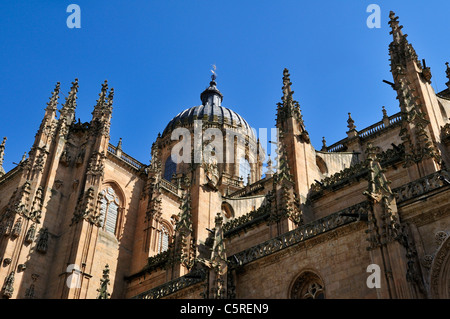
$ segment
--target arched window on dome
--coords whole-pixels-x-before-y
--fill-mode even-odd
[[[243,180],[245,186],[246,185],[248,184],[248,177],[251,173],[251,169],[249,161],[245,158],[243,156],[240,160],[239,167],[239,175],[242,180]]]
[[[166,181],[171,181],[174,173],[175,174],[176,174],[177,166],[176,162],[172,159],[174,157],[175,160],[175,155],[172,155],[168,157],[165,163],[164,174],[164,179],[168,180]]]
[[[121,203],[120,198],[113,188],[111,186],[107,186],[101,193],[103,197],[101,201],[101,211],[103,219],[102,229],[113,234],[117,235],[117,230],[116,232],[118,217],[119,219],[119,214]]]

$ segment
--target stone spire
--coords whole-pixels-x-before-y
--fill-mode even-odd
[[[399,20],[398,22],[399,17],[395,15],[395,12],[391,11],[390,12],[389,17],[390,19],[389,24],[391,28],[390,34],[393,35],[393,41],[398,44],[402,42],[403,38],[406,38],[406,34],[405,36],[402,31],[403,27],[403,26],[399,24]]]
[[[0,145],[0,177],[5,174],[5,172],[3,168],[4,155],[5,145],[7,138],[8,137],[4,137],[2,143]]]
[[[226,250],[224,242],[223,229],[223,219],[220,213],[218,213],[215,218],[214,239],[210,261],[211,261],[212,274],[210,276],[211,284],[211,298],[216,299],[222,299],[226,298],[227,278],[227,259]]]
[[[366,151],[367,155],[368,181],[368,189],[363,193],[367,198],[370,204],[368,211],[367,228],[366,233],[368,236],[367,240],[369,244],[367,250],[377,252],[371,254],[371,262],[381,266],[384,273],[388,268],[392,276],[386,276],[387,284],[385,286],[389,295],[396,300],[401,294],[405,298],[417,298],[417,292],[411,285],[416,286],[420,291],[422,282],[418,277],[416,256],[418,255],[414,247],[410,243],[409,236],[402,224],[399,214],[395,195],[390,186],[390,182],[386,177],[378,159],[378,155],[381,149],[368,143]],[[394,268],[391,264],[383,262],[391,258],[396,260]],[[403,274],[406,269],[406,276]]]
[[[422,71],[422,66],[418,59],[417,53],[411,44],[407,41],[407,34],[404,34],[402,30],[403,26],[399,24],[398,18],[392,10],[389,15],[390,19],[389,24],[392,29],[390,33],[393,37],[393,40],[389,46],[389,50],[391,58],[391,70],[395,79],[397,74],[404,73],[405,70],[409,61],[414,61]]]
[[[328,148],[326,144],[326,140],[325,137],[323,137],[322,142],[322,146],[321,151],[326,152]]]
[[[156,142],[155,141],[152,145],[151,150],[151,159],[149,167],[149,173],[153,173],[150,175],[156,175],[156,177],[161,178],[162,170],[162,162],[159,150],[158,151],[158,146]],[[160,137],[157,138],[160,139]]]
[[[59,97],[60,87],[60,82],[57,82],[57,83],[51,97],[50,96],[50,100],[47,104],[46,113],[55,113],[57,110],[57,106]]]
[[[191,198],[189,188],[189,183],[188,181],[188,185],[187,189],[183,192],[182,199],[180,206],[180,211],[178,215],[178,220],[176,223],[176,232],[185,235],[185,236],[191,233],[192,233],[193,229],[192,221],[191,208]]]
[[[110,125],[114,93],[114,89],[111,88],[108,95],[108,84],[106,79],[102,85],[101,92],[99,93],[99,97],[92,113],[91,128],[96,136],[97,135],[100,134],[104,136],[109,137]]]
[[[394,196],[389,185],[390,183],[386,178],[379,162],[377,159],[377,155],[380,151],[379,147],[373,147],[371,143],[368,143],[366,150],[369,174],[368,177],[368,188],[363,194],[367,196],[372,205],[378,203],[383,206],[377,219],[373,211],[369,211],[369,236],[368,241],[370,245],[368,249],[374,249],[382,244],[386,244],[386,240],[393,240],[394,235],[393,234],[397,227],[395,226],[396,216],[392,214],[392,209],[390,206],[390,201],[396,202]],[[377,230],[380,230],[384,233],[382,234]]]
[[[278,158],[277,157],[278,164],[278,168],[274,178],[273,188],[274,193],[273,208],[269,217],[269,224],[277,224],[288,218],[298,225],[302,223],[302,213],[300,207],[299,198],[295,190],[295,181],[288,162],[289,158],[284,143],[279,143]],[[280,130],[280,141],[283,137],[283,134]]]
[[[289,118],[293,118],[300,132],[300,136],[305,142],[309,143],[310,141],[308,133],[306,130],[301,113],[299,102],[293,99],[294,92],[291,87],[292,83],[290,80],[290,76],[289,72],[286,67],[283,72],[283,85],[282,90],[283,94],[282,99],[281,97],[282,102],[277,103],[277,115],[276,124],[277,128],[281,129],[285,129],[286,122]]]
[[[287,181],[292,182],[292,177],[291,172],[288,161],[288,155],[285,146],[283,142],[279,142],[278,145],[279,149],[277,153],[278,153],[277,163],[278,168],[277,170],[275,179],[277,183],[281,182],[284,179],[289,180]],[[282,140],[283,136],[283,134],[280,130],[280,140]]]
[[[214,106],[221,106],[221,104],[223,100],[223,96],[221,92],[217,89],[217,85],[216,80],[217,76],[215,70],[215,66],[213,66],[214,70],[211,70],[213,74],[212,75],[211,77],[210,86],[202,92],[200,96],[202,103],[202,105],[207,106],[205,105]]]
[[[382,105],[382,109],[383,119],[388,118],[388,116],[387,112],[384,105],[383,107]]]
[[[108,96],[106,107],[107,113],[108,111],[110,115],[112,111],[113,100],[114,98],[114,88],[111,88],[109,93]]]
[[[45,110],[45,114],[42,120],[39,128],[37,133],[35,137],[34,147],[46,147],[50,145],[53,138],[54,132],[56,127],[57,119],[56,121],[58,103],[60,90],[60,82],[57,82],[55,88],[52,93],[52,94]]]
[[[354,137],[358,135],[358,133],[356,129],[356,125],[353,123],[355,123],[351,116],[351,114],[349,111],[348,116],[349,117],[347,121],[348,125],[349,131],[347,131],[347,134],[349,138],[350,138]]]
[[[449,89],[450,89],[450,67],[449,62],[446,62],[446,67],[447,65],[446,71],[446,75],[449,81],[446,84]]]
[[[391,196],[393,193],[389,185],[390,183],[386,178],[379,162],[377,158],[377,155],[380,151],[379,147],[374,147],[370,142],[366,149],[368,165],[369,173],[368,188],[365,194],[374,199],[378,201],[381,200],[382,195],[387,195]]]
[[[70,91],[68,97],[66,97],[65,102],[61,110],[60,109],[61,117],[62,117],[66,119],[66,124],[71,125],[75,117],[76,102],[77,98],[77,94],[79,86],[78,81],[77,77],[73,83],[72,81],[72,86]]]
[[[27,156],[27,152],[25,152],[22,157],[21,161],[18,163],[22,163],[26,160]]]
[[[109,266],[107,263],[104,270],[103,271],[103,275],[101,280],[100,278],[100,288],[96,290],[99,292],[97,299],[110,299],[110,292],[109,294],[107,290],[109,283],[110,285],[109,273],[110,271]]]
[[[284,106],[288,106],[292,109],[294,105],[293,106],[293,102],[292,97],[294,92],[291,88],[292,83],[290,80],[290,76],[289,71],[286,67],[283,71],[283,85],[282,89],[283,93],[282,101],[284,102]]]
[[[436,98],[436,95],[431,85],[431,73],[430,68],[426,66],[425,60],[421,64],[413,47],[407,40],[407,35],[402,32],[402,28],[395,13],[391,11],[390,18],[391,33],[393,36],[393,40],[389,46],[391,69],[394,81],[394,90],[397,91],[397,97],[402,114],[401,129],[399,134],[405,147],[405,166],[420,165],[419,170],[423,176],[430,174],[435,171],[440,169],[441,162],[442,160],[437,138],[440,134],[440,128],[443,123],[442,119],[430,115],[439,112],[439,103]]]
[[[185,177],[184,184],[185,189],[182,193],[182,197],[180,207],[180,211],[178,215],[178,221],[176,222],[175,233],[175,245],[176,250],[179,254],[181,264],[189,270],[193,267],[195,259],[195,253],[194,236],[192,215],[191,196],[191,192],[190,188],[191,184],[189,178]]]
[[[383,115],[382,120],[385,127],[389,126],[390,124],[390,120],[386,110],[384,106],[382,106],[382,113]]]
[[[301,120],[300,108],[299,107],[299,103],[293,99],[294,92],[291,87],[292,83],[290,80],[290,76],[289,72],[286,67],[283,71],[283,85],[282,89],[283,95],[280,99],[283,101],[277,104],[278,108],[277,117],[277,124],[282,121],[290,117],[294,117]]]
[[[97,118],[101,119],[105,108],[107,103],[107,96],[108,86],[107,81],[106,79],[102,85],[101,91],[99,94],[99,98],[98,98],[96,106],[94,107],[94,111],[92,112],[93,118]]]
[[[223,262],[227,262],[226,252],[224,244],[223,233],[223,218],[220,213],[218,213],[215,218],[214,241],[212,249],[211,259],[212,263],[218,266]]]
[[[356,128],[355,124],[354,126],[354,121],[351,116],[351,114],[349,111],[348,116],[349,117],[347,121],[348,125],[347,127],[348,127],[350,131],[353,130],[357,129]]]
[[[272,164],[273,164],[272,160],[270,156],[270,154],[268,155],[267,166],[267,170],[265,174],[267,178],[268,178],[272,177],[274,172],[273,173],[273,168]]]

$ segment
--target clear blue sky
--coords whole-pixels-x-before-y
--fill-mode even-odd
[[[295,97],[300,103],[306,127],[315,147],[320,149],[323,135],[330,145],[346,136],[348,112],[352,113],[358,130],[381,120],[383,104],[390,115],[399,111],[396,94],[382,79],[393,81],[389,69],[388,46],[391,40],[388,23],[389,10],[394,10],[421,59],[425,58],[433,73],[432,85],[440,91],[445,88],[445,62],[450,60],[449,23],[450,1],[363,1],[235,0],[221,1],[191,0],[179,1],[167,0],[155,1],[15,0],[0,2],[0,137],[8,136],[4,167],[7,172],[30,150],[50,95],[57,81],[61,81],[60,103],[64,99],[74,78],[79,78],[78,105],[76,115],[83,122],[89,122],[102,83],[106,78],[115,91],[115,98],[111,131],[111,143],[115,145],[122,136],[124,151],[145,164],[149,164],[151,144],[173,116],[185,109],[200,104],[200,93],[209,85],[211,64],[217,64],[218,86],[224,96],[223,105],[237,111],[255,128],[272,128],[275,124],[276,103],[280,101],[283,67],[290,70]],[[81,7],[81,29],[70,29],[66,26],[67,6],[73,2]],[[381,29],[368,29],[366,7],[372,3],[380,5],[382,16]]]

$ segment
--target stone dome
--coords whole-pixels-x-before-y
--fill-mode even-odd
[[[248,136],[255,141],[256,139],[255,133],[245,119],[237,113],[232,110],[221,105],[223,98],[223,96],[216,86],[215,78],[213,78],[208,88],[204,91],[201,94],[202,105],[189,108],[181,112],[170,121],[163,132],[163,136],[171,132],[178,127],[183,127],[193,125],[195,120],[201,120],[206,122],[209,124],[215,124],[220,126],[227,125],[237,129],[241,133]]]

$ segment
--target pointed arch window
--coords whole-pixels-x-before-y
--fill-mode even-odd
[[[323,282],[319,277],[319,276],[312,272],[306,271],[299,276],[295,281],[292,287],[291,292],[291,299],[325,299],[325,288]]]
[[[177,166],[176,162],[175,163],[174,159],[176,160],[175,155],[172,155],[168,157],[165,163],[164,174],[164,179],[168,180],[166,181],[171,181],[174,173],[175,174],[176,174]]]
[[[121,202],[119,197],[116,193],[112,187],[108,187],[101,192],[103,196],[101,203],[101,211],[103,219],[102,229],[106,231],[111,233],[116,234],[116,230],[117,222],[119,215],[119,210]]]
[[[158,243],[158,253],[160,253],[168,250],[169,245],[169,241],[170,235],[169,230],[167,226],[163,224],[161,228],[161,230]]]

